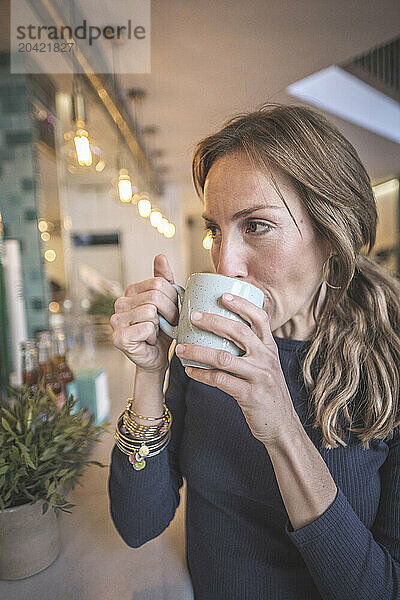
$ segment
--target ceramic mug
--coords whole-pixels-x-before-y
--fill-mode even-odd
[[[160,328],[178,343],[194,344],[220,350],[225,350],[239,357],[245,353],[233,342],[210,331],[198,328],[190,321],[190,316],[193,311],[206,312],[221,315],[230,319],[247,323],[243,318],[229,310],[222,304],[220,297],[225,293],[230,293],[246,299],[259,307],[263,307],[264,293],[254,285],[236,278],[213,273],[193,273],[187,280],[186,289],[177,284],[172,284],[178,293],[178,304],[179,318],[177,326],[172,326],[159,312],[159,322]],[[183,366],[193,366],[208,369],[216,368],[205,364],[179,357]]]

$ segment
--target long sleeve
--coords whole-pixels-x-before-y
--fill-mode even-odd
[[[115,446],[112,451],[108,485],[111,517],[118,532],[126,543],[132,547],[138,547],[162,533],[173,518],[180,499],[179,490],[183,483],[179,462],[179,450],[185,415],[185,396],[188,379],[178,358],[173,354],[170,365],[168,388],[165,394],[165,401],[172,414],[171,440],[166,450],[147,460],[146,469],[136,472],[131,466],[126,455]]]
[[[355,512],[340,487],[333,503],[320,517],[311,523],[295,531],[288,520],[286,524],[286,532],[301,554],[321,595],[324,600],[400,600],[400,432],[398,427],[394,438],[388,442],[389,450],[387,457],[380,469],[381,493],[377,514],[371,530],[366,527]]]

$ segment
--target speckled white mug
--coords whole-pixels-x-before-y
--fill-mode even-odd
[[[245,353],[230,340],[221,337],[209,331],[195,327],[189,317],[193,311],[198,311],[221,315],[237,321],[246,322],[243,318],[229,310],[222,304],[220,297],[225,293],[230,293],[244,298],[259,307],[263,307],[264,293],[254,285],[236,278],[213,273],[193,273],[188,279],[185,289],[177,284],[173,284],[178,294],[179,321],[177,326],[173,326],[159,313],[159,320],[160,328],[179,343],[194,344],[227,351],[239,357]],[[207,369],[216,368],[205,364],[179,357],[183,366],[194,366]]]

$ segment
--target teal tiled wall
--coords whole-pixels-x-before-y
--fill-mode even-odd
[[[37,195],[36,182],[38,178],[36,159],[36,148],[35,123],[32,116],[32,107],[30,100],[32,93],[30,81],[25,75],[14,75],[0,71],[0,207],[5,229],[5,239],[16,239],[20,241],[25,305],[29,338],[34,336],[36,332],[48,328],[48,314],[49,292],[44,270],[40,234],[37,225]]]

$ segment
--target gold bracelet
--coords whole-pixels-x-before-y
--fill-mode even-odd
[[[128,459],[132,466],[136,470],[142,470],[146,465],[146,458],[152,457],[160,453],[169,443],[171,436],[171,431],[169,430],[160,443],[150,448],[144,443],[137,447],[123,445],[120,440],[116,437],[116,444],[120,451],[129,456]]]
[[[137,423],[134,419],[132,419],[125,413],[124,412],[123,421],[125,426],[129,425],[129,426],[144,430],[151,431],[156,431],[166,423],[170,422],[170,418],[169,416],[161,421],[158,425],[154,426],[151,426]]]
[[[119,437],[129,443],[136,440],[145,441],[149,443],[155,442],[164,437],[170,428],[169,427],[159,432],[159,435],[153,436],[155,435],[148,435],[141,433],[134,432],[130,432],[128,437],[121,431],[117,429]]]
[[[141,432],[134,429],[129,429],[125,428],[127,433],[131,438],[136,439],[134,438],[151,441],[155,439],[159,439],[161,437],[166,434],[170,427],[169,426],[165,426],[157,432],[155,433],[151,433]],[[124,434],[124,431],[120,432]]]
[[[131,442],[128,444],[124,442],[116,435],[114,436],[117,445],[122,452],[129,456],[134,455],[135,460],[140,460],[146,457],[151,457],[161,449],[166,443],[167,439],[169,440],[171,433],[170,431],[156,444],[150,445],[146,442],[140,441],[136,441],[136,443]],[[135,456],[138,452],[139,456]]]
[[[141,419],[151,421],[155,421],[159,420],[163,418],[168,409],[165,403],[163,403],[164,412],[163,413],[160,417],[144,416],[138,414],[134,412],[132,408],[133,402],[133,398],[128,398],[126,409],[129,412],[134,416]]]
[[[145,447],[148,449],[149,453],[157,449],[163,445],[167,436],[166,434],[157,444],[149,445],[147,443],[140,441],[135,442],[137,443],[127,443],[122,440],[116,435],[116,441],[126,450],[130,453],[139,451],[140,448]]]
[[[172,416],[168,408],[166,406],[161,422],[156,425],[146,425],[137,423],[136,420],[132,419],[129,415],[128,409],[127,408],[123,414],[122,420],[124,428],[129,431],[135,435],[139,435],[144,436],[148,438],[153,436],[157,436],[161,432],[165,431],[165,427],[170,427],[172,420]]]
[[[128,459],[133,468],[138,471],[144,469],[146,465],[146,458],[154,456],[158,454],[166,448],[170,440],[170,437],[168,437],[165,442],[163,446],[150,455],[145,452],[142,454],[144,448],[140,448],[140,451],[133,453],[128,455]],[[120,447],[116,441],[117,446],[124,455],[128,453]]]
[[[156,425],[147,425],[140,423],[140,424],[130,417],[129,412],[126,410],[123,414],[123,421],[125,427],[132,427],[136,429],[151,432],[155,432],[161,427],[163,427],[164,423],[170,423],[172,418],[170,411],[167,409],[162,419],[162,422]]]
[[[128,432],[130,430],[126,430],[126,427],[120,426],[121,420],[123,416],[123,412],[118,419],[116,425],[116,433],[124,439],[129,442],[133,441],[137,439],[143,440],[144,439],[151,443],[158,440],[164,436],[166,432],[164,428],[168,427],[167,432],[171,426],[172,418],[168,423],[164,423],[162,428],[160,428],[156,435],[152,434],[148,434],[137,432],[134,430],[131,432],[135,434],[135,438],[131,436],[127,437],[123,434]]]

